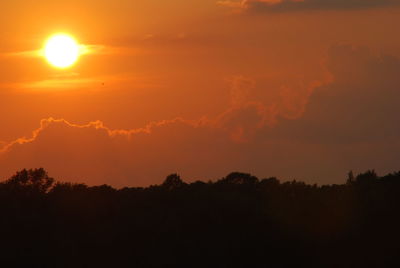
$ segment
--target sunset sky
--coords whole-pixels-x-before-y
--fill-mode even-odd
[[[20,169],[42,167],[58,180],[118,186],[144,186],[162,182],[167,174],[179,173],[185,181],[218,179],[233,171],[249,172],[261,178],[275,176],[283,180],[296,179],[318,184],[344,183],[348,171],[360,172],[369,169],[384,173],[400,170],[400,31],[400,0],[382,0],[159,0],[74,0],[64,1],[42,0],[15,0],[1,2],[0,31],[2,35],[0,46],[0,178],[5,179]],[[56,33],[66,33],[76,39],[84,51],[75,64],[69,68],[59,69],[48,63],[41,53],[47,39]]]

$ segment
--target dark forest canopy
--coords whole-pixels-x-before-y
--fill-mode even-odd
[[[1,259],[12,264],[33,267],[259,267],[281,267],[292,265],[314,267],[386,267],[398,258],[397,246],[400,236],[400,172],[379,176],[372,170],[355,176],[351,171],[345,184],[318,186],[295,181],[281,183],[277,178],[259,179],[249,174],[234,172],[215,182],[200,182],[186,183],[176,174],[169,175],[161,185],[144,188],[129,188],[115,189],[106,185],[90,187],[80,184],[57,182],[43,169],[21,170],[0,185],[0,233],[2,240]]]

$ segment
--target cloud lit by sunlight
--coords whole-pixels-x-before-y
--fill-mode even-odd
[[[113,53],[110,51],[116,51],[103,45],[99,45],[91,44],[92,45],[79,44],[79,55],[93,55],[106,54]],[[43,57],[44,55],[44,50],[45,49],[42,48],[35,50],[22,51],[5,53],[1,54],[0,55],[7,57],[13,57],[32,58],[36,58]]]

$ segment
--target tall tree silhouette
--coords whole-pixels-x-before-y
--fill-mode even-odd
[[[5,185],[11,188],[18,189],[25,189],[36,192],[41,193],[45,193],[50,190],[54,183],[54,179],[48,176],[47,172],[42,168],[36,169],[30,169],[28,170],[24,169],[18,172],[5,182]]]

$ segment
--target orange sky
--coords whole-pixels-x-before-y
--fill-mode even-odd
[[[342,183],[348,170],[361,171],[374,168],[381,173],[398,170],[400,128],[397,120],[400,79],[400,39],[398,32],[400,10],[398,0],[342,0],[266,1],[256,0],[234,1],[200,0],[142,1],[130,0],[112,1],[108,0],[40,1],[14,0],[2,4],[0,23],[2,38],[0,45],[0,178],[6,178],[21,168],[45,167],[57,179],[120,186],[148,185],[161,182],[168,173],[179,172],[186,181],[217,179],[232,171],[250,172],[260,177],[276,176],[282,179],[299,179],[314,183]],[[32,52],[39,50],[49,36],[58,32],[68,32],[91,50],[70,69],[56,70],[41,57],[33,56]]]

